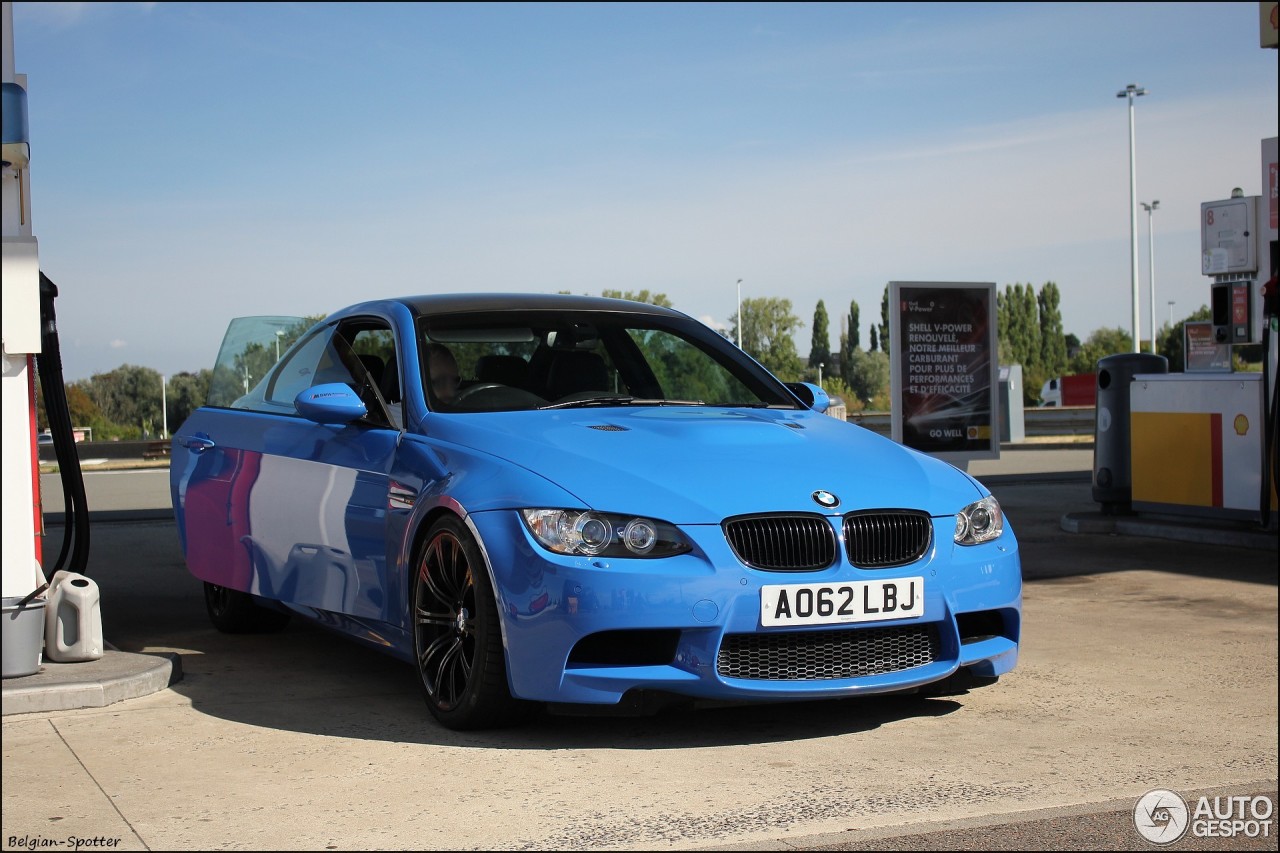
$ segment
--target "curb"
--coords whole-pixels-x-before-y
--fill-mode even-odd
[[[1060,522],[1061,530],[1070,533],[1132,535],[1198,544],[1210,544],[1266,551],[1280,551],[1280,540],[1275,529],[1246,528],[1202,522],[1177,521],[1130,516],[1118,516],[1095,512],[1063,514]]]
[[[139,522],[174,521],[175,517],[172,508],[143,508],[139,509],[111,510],[90,510],[88,516],[90,523],[118,523]],[[44,522],[47,527],[61,527],[66,525],[66,514],[62,512],[54,513],[50,512],[44,514]]]
[[[3,685],[3,716],[18,714],[104,707],[122,701],[156,693],[182,679],[181,655],[169,652],[145,654],[123,652],[108,646],[100,660],[71,663],[43,662],[36,674],[6,679]]]

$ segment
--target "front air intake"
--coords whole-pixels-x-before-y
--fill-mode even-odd
[[[934,624],[895,627],[844,629],[807,632],[726,635],[717,656],[717,673],[726,678],[781,681],[840,679],[883,675],[923,666],[939,659],[940,644]]]

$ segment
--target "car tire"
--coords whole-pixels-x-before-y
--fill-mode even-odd
[[[480,550],[463,523],[454,516],[445,516],[433,523],[416,558],[410,587],[415,666],[428,708],[437,721],[451,730],[470,730],[506,727],[525,722],[538,712],[539,704],[513,698],[509,690],[498,609]]]
[[[211,583],[204,582],[204,594],[206,607],[210,621],[218,631],[231,634],[276,632],[284,628],[290,620],[290,613],[259,606],[249,594]]]

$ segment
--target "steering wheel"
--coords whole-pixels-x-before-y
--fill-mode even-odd
[[[497,388],[502,388],[507,387],[500,383],[483,383],[475,385],[469,386],[458,393],[454,401],[459,402],[467,399],[472,396],[486,390]]]

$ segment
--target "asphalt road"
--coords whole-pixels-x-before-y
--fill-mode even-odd
[[[105,838],[119,849],[936,849],[1154,849],[1133,829],[1133,808],[1144,792],[1161,787],[1184,795],[1260,795],[1275,803],[1277,752],[1277,594],[1275,553],[1133,537],[1068,534],[1058,524],[1063,513],[1093,509],[1087,478],[993,483],[1019,539],[1025,573],[1023,650],[1019,666],[996,685],[945,699],[894,697],[818,703],[703,708],[644,719],[545,716],[524,729],[460,735],[432,723],[407,666],[300,623],[275,636],[225,636],[211,630],[204,615],[199,586],[185,571],[172,521],[94,524],[90,571],[101,587],[107,639],[125,651],[181,653],[185,677],[169,690],[103,708],[4,717],[3,849],[31,848],[30,839]],[[1276,849],[1274,815],[1266,838],[1199,839],[1190,834],[1166,849]],[[56,549],[59,528],[52,526],[46,550]]]

